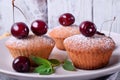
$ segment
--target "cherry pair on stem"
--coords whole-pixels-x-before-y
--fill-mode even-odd
[[[24,38],[26,38],[27,37],[29,33],[29,29],[27,25],[25,23],[21,22],[17,22],[13,24],[11,28],[11,34],[15,37],[19,39]],[[43,21],[41,20],[37,20],[33,21],[31,25],[31,29],[34,34],[38,36],[40,36],[46,33],[48,28],[47,24]]]
[[[16,22],[15,24],[15,20],[14,16],[15,18],[14,13],[14,7],[18,9],[22,14],[25,18],[27,21],[27,18],[21,9],[14,4],[15,0],[12,0],[13,12],[13,21],[14,23],[11,28],[11,34],[15,37],[19,39],[24,38],[26,38],[29,34],[29,29],[27,25],[25,23],[21,22]],[[41,20],[36,20],[32,22],[31,27],[31,31],[36,35],[40,36],[46,33],[48,28],[47,24],[43,21]]]

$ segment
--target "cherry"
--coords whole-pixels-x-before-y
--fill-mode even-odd
[[[89,21],[85,21],[81,23],[79,27],[80,31],[84,36],[89,37],[93,36],[96,32],[96,28],[95,24]]]
[[[19,56],[13,60],[12,66],[15,71],[20,72],[29,72],[30,70],[30,62],[29,58],[28,58],[24,56]]]
[[[64,26],[68,26],[74,23],[75,21],[75,19],[73,15],[69,13],[64,13],[66,14],[62,14],[59,18],[59,23]]]
[[[32,32],[37,35],[40,36],[46,33],[48,28],[47,24],[43,21],[41,20],[36,20],[32,22],[31,27]]]
[[[18,23],[14,23],[11,28],[11,34],[15,37],[21,39],[22,38],[26,38],[28,36],[29,32],[28,26],[24,23],[22,22],[16,22]]]

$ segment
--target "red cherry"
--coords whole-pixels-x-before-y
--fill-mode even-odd
[[[31,27],[32,32],[37,35],[40,36],[46,33],[48,28],[47,24],[43,21],[41,20],[36,20],[32,22]]]
[[[81,23],[79,27],[80,27],[80,31],[84,36],[89,37],[93,36],[96,32],[96,28],[95,24],[89,21],[85,21]]]
[[[11,34],[15,37],[21,39],[22,38],[26,38],[28,36],[29,32],[28,26],[24,23],[22,22],[16,22],[18,23],[14,23],[11,28]]]
[[[64,13],[66,14],[62,14],[59,18],[59,23],[64,26],[68,26],[73,24],[75,21],[75,19],[73,15],[69,13]]]
[[[20,72],[29,72],[30,70],[30,62],[29,58],[28,58],[24,56],[19,56],[13,60],[12,66],[15,71]]]

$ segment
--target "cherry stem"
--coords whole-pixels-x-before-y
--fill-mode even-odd
[[[92,18],[92,22],[94,22],[94,0],[92,0],[91,5],[92,3],[92,8],[91,6],[92,10],[91,12]]]
[[[27,21],[27,18],[20,8],[15,5],[13,6],[18,9],[22,14]]]
[[[14,1],[16,0],[12,0],[13,10],[13,22],[15,22],[14,9],[14,7],[19,10],[27,21],[28,23],[29,21],[27,19],[27,18],[23,12],[19,7],[14,4]]]
[[[13,23],[15,23],[15,19],[14,12],[14,1],[16,0],[12,0],[13,12]]]
[[[110,28],[109,35],[109,37],[112,29],[113,22],[116,20],[116,17],[114,17],[114,20],[113,18]]]
[[[14,7],[14,1],[16,0],[12,0],[12,4]]]
[[[100,32],[101,32],[103,27],[105,23],[112,21],[112,23],[115,21],[116,17],[114,17],[114,19],[104,21],[102,24],[102,26],[100,28]]]

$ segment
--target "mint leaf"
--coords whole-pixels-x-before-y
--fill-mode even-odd
[[[54,73],[55,71],[53,67],[55,67],[61,64],[60,63],[57,59],[49,59],[49,60],[38,57],[32,56],[30,57],[36,64],[40,65],[34,69],[34,72],[39,73],[41,75],[48,75]],[[75,71],[75,67],[73,66],[72,62],[71,62],[67,60],[65,60],[62,66],[65,70],[71,71]]]
[[[66,70],[71,71],[75,71],[75,67],[73,66],[72,62],[71,62],[67,60],[65,60],[64,64],[61,66]]]
[[[49,60],[51,63],[53,67],[59,66],[60,65],[60,61],[59,61],[56,59],[49,59]]]
[[[51,74],[55,72],[51,63],[51,62],[46,59],[41,58],[39,57],[31,56],[31,58],[35,63],[39,65],[37,68],[35,68],[34,72],[38,73],[42,75],[47,75]]]
[[[36,64],[41,65],[51,65],[51,63],[47,60],[39,57],[33,56],[30,57]]]
[[[40,65],[42,66],[37,66],[39,67],[35,68],[34,72],[39,73],[41,75],[49,75],[55,72],[53,68],[49,66],[44,65]]]

